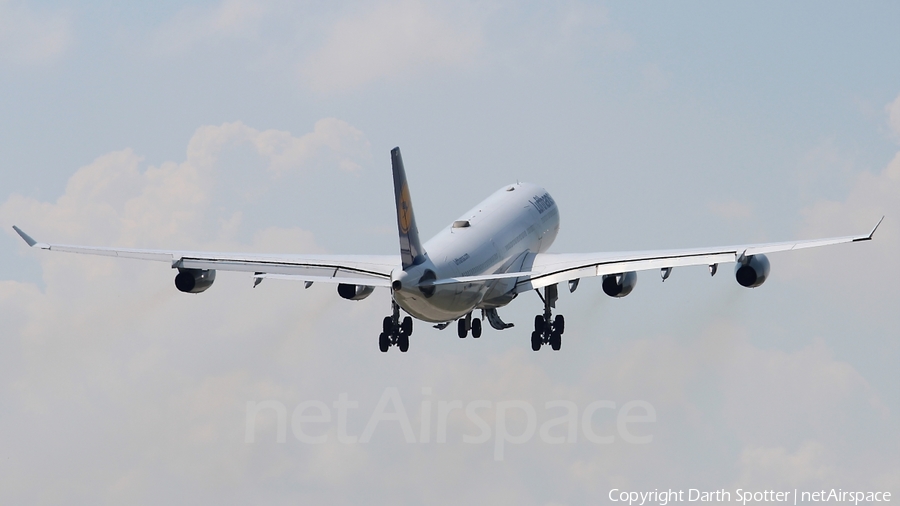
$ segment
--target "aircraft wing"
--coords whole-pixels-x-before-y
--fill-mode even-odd
[[[535,254],[530,265],[526,265],[521,269],[529,271],[529,276],[520,280],[515,289],[519,293],[574,279],[635,271],[670,268],[697,265],[715,265],[721,263],[736,262],[751,255],[794,250],[838,244],[871,240],[881,221],[870,232],[863,235],[808,240],[688,249],[578,254],[561,254],[547,253]]]
[[[174,268],[195,269],[210,269],[278,275],[282,279],[286,278],[306,281],[359,284],[370,281],[372,286],[390,286],[391,271],[400,266],[400,255],[348,255],[225,253],[193,252],[189,251],[95,247],[39,243],[17,227],[12,227],[30,246],[46,250],[114,257],[167,262]]]

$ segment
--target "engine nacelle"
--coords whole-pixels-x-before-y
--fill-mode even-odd
[[[342,298],[350,300],[361,300],[366,298],[373,292],[375,288],[374,286],[370,286],[347,284],[338,284],[337,292]]]
[[[747,256],[735,266],[735,277],[738,283],[743,286],[749,288],[754,288],[762,285],[768,276],[770,271],[770,265],[766,256],[762,254]]]
[[[602,287],[604,292],[611,297],[621,298],[629,294],[634,288],[636,284],[637,278],[636,272],[631,271],[624,273],[604,275],[602,278]]]
[[[208,270],[196,269],[190,269],[178,268],[179,273],[175,278],[175,285],[179,291],[187,293],[200,293],[208,289],[214,282],[216,275],[216,271],[212,269]]]

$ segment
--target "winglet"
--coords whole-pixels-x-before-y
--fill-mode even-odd
[[[35,246],[38,243],[34,239],[27,234],[16,226],[11,227],[16,231],[19,236],[31,247]]]
[[[877,223],[868,236],[868,240],[869,238],[871,240],[873,237],[875,232],[882,222],[884,218],[884,216],[882,216],[878,223]]]
[[[853,239],[852,242],[856,242],[872,240],[875,232],[882,222],[884,218],[883,215],[875,226],[867,236],[860,236]]]

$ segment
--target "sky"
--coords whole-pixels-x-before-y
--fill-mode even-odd
[[[827,490],[900,492],[900,338],[900,278],[895,267],[900,251],[900,6],[895,2],[638,3],[634,2],[225,1],[128,3],[0,0],[0,283],[0,502],[7,504],[168,504],[426,503],[611,504],[610,490]],[[394,254],[398,247],[388,152],[401,146],[420,231],[428,238],[502,185],[521,180],[545,186],[561,209],[561,230],[551,252],[584,252],[689,247],[860,234],[886,216],[872,242],[771,255],[771,277],[756,290],[739,287],[729,266],[712,279],[704,267],[676,269],[664,284],[656,272],[641,272],[635,292],[622,299],[607,298],[596,279],[584,279],[574,294],[562,289],[557,308],[567,322],[561,352],[529,350],[529,324],[543,306],[536,294],[522,294],[499,314],[516,327],[467,340],[418,322],[407,353],[379,353],[376,340],[391,300],[383,289],[359,303],[340,299],[333,287],[269,280],[253,290],[249,274],[222,273],[203,295],[179,294],[166,264],[31,251],[10,228],[16,224],[40,241],[111,246],[253,252]],[[445,415],[442,442],[439,407],[465,406]],[[326,436],[320,445],[301,440],[304,435]]]

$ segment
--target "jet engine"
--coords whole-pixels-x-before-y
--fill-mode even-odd
[[[212,269],[208,270],[196,269],[190,269],[178,268],[179,273],[175,278],[175,285],[179,291],[187,293],[200,293],[208,289],[214,282],[216,275],[216,271]]]
[[[629,294],[634,288],[636,284],[637,278],[636,272],[631,271],[623,273],[604,275],[602,278],[602,287],[604,292],[611,297],[621,298]]]
[[[350,300],[361,300],[366,298],[374,291],[375,287],[373,286],[369,286],[346,284],[340,283],[337,289],[338,293],[342,298]]]
[[[738,283],[743,286],[749,288],[754,288],[762,285],[768,276],[770,269],[770,265],[766,256],[762,254],[758,254],[745,257],[736,264],[735,271],[735,276]]]

